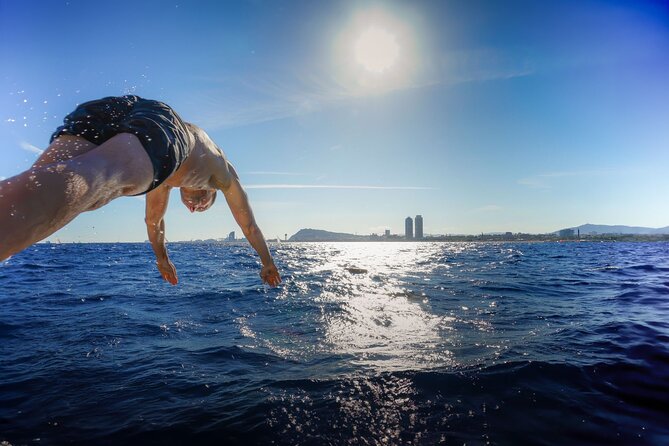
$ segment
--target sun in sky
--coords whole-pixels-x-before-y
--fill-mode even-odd
[[[394,66],[396,64],[399,54],[399,46],[395,36],[385,29],[374,26],[372,26],[361,33],[354,45],[354,53],[356,62],[360,64],[366,70],[375,73],[382,73]]]

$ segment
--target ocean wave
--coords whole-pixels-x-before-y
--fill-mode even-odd
[[[639,265],[634,265],[625,267],[625,269],[633,270],[637,270],[647,272],[669,272],[669,267],[664,267],[656,265],[650,264],[643,264]]]
[[[669,394],[669,290],[666,243],[490,244],[419,243],[329,244],[286,244],[272,250],[285,281],[279,288],[264,287],[258,279],[258,260],[250,247],[178,244],[170,248],[181,277],[175,288],[159,278],[147,244],[35,246],[2,265],[0,294],[0,439],[15,444],[86,444],[372,444],[376,445],[489,444],[668,444],[669,416],[665,407]],[[348,274],[345,266],[368,270],[367,274]]]
[[[283,362],[288,361],[285,358],[265,352],[259,352],[253,351],[237,346],[216,346],[201,349],[188,351],[188,354],[202,361],[210,361],[214,360],[226,362],[230,360],[239,361],[251,365],[273,363],[278,361]]]
[[[537,437],[559,439],[560,443],[572,443],[653,444],[655,438],[669,434],[669,427],[650,435],[640,427],[620,426],[616,423],[621,408],[609,403],[616,398],[624,398],[634,409],[628,408],[626,415],[642,425],[649,416],[666,421],[667,415],[657,396],[666,394],[666,386],[655,387],[655,397],[646,389],[639,395],[623,390],[630,388],[630,380],[643,387],[643,368],[627,363],[600,364],[584,367],[558,363],[536,362],[515,362],[452,372],[395,372],[369,377],[363,376],[330,380],[296,380],[279,382],[272,385],[267,409],[270,413],[269,425],[285,434],[285,441],[279,440],[275,444],[358,444],[356,439],[363,438],[370,444],[434,444],[439,442],[516,444],[536,442]],[[529,410],[533,413],[522,426],[512,422],[517,413],[525,413]]]
[[[14,324],[6,322],[0,321],[0,338],[11,338],[17,336],[17,332],[20,330],[21,326],[20,324]]]

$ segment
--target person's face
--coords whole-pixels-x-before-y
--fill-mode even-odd
[[[216,191],[212,189],[207,189],[203,190],[184,188],[180,188],[181,199],[184,205],[192,212],[202,212],[207,210],[213,205],[216,195]]]

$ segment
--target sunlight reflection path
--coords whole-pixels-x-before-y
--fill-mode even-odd
[[[338,304],[342,311],[323,314],[322,319],[325,330],[325,338],[333,353],[350,354],[359,365],[384,370],[414,369],[453,365],[452,355],[447,334],[454,319],[450,316],[436,315],[431,312],[429,297],[423,293],[414,293],[402,280],[408,276],[418,275],[423,278],[428,277],[433,267],[431,257],[436,254],[434,245],[418,244],[338,244],[338,250],[331,252],[326,261],[313,267],[312,273],[329,271],[331,274],[316,301]]]
[[[281,358],[313,366],[316,373],[338,373],[350,369],[382,372],[403,370],[456,369],[497,361],[511,348],[509,334],[517,333],[515,312],[509,313],[509,318],[498,317],[505,302],[524,298],[511,276],[501,284],[494,280],[496,269],[521,260],[522,253],[501,245],[490,246],[462,243],[358,243],[307,243],[286,244],[277,250],[277,258],[281,258],[284,283],[276,292],[265,291],[257,296],[265,300],[262,306],[248,312],[241,311],[236,319],[242,347],[268,351]],[[541,336],[541,330],[525,335],[534,338]]]

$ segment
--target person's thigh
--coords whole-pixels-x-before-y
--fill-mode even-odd
[[[101,188],[96,195],[101,195],[109,200],[103,200],[103,204],[110,200],[119,196],[140,194],[146,192],[150,187],[153,181],[153,165],[145,149],[137,136],[129,133],[122,133],[113,137],[102,144],[84,153],[73,158],[67,162],[68,166],[78,174],[87,179],[87,183],[92,189]]]
[[[58,162],[64,162],[83,154],[99,146],[92,143],[81,137],[66,135],[61,135],[50,144],[33,164],[34,169],[50,164]]]
[[[55,232],[83,212],[97,209],[119,196],[141,194],[148,190],[153,180],[153,164],[138,138],[132,134],[125,133],[114,136],[104,143],[68,160],[47,164],[41,167],[35,167],[0,182],[0,261]]]
[[[120,184],[124,189],[123,195],[131,195],[145,192],[151,183],[146,184],[146,175],[153,179],[153,166],[147,153],[140,141],[134,134],[122,133],[111,138],[99,146],[81,137],[68,135],[62,135],[55,139],[33,164],[33,168],[40,168],[55,163],[64,163],[74,159],[76,165],[80,167],[82,172],[92,172],[96,169],[100,169],[95,178],[105,177],[101,173],[110,173],[109,178],[101,178],[109,182],[107,189],[114,188]]]

